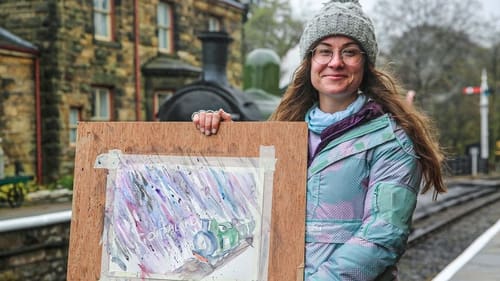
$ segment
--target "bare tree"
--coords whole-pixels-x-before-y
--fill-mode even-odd
[[[400,37],[405,33],[423,26],[433,26],[449,32],[460,33],[476,36],[480,41],[487,27],[484,16],[481,15],[482,5],[480,1],[476,0],[414,0],[410,1],[404,0],[378,0],[374,7],[374,17],[380,40],[385,47],[396,38]]]
[[[447,74],[455,69],[463,67],[469,69],[480,68],[473,57],[478,47],[486,38],[487,22],[479,15],[482,8],[480,1],[474,0],[448,0],[444,1],[428,0],[379,0],[374,8],[374,16],[381,44],[382,54],[387,60],[392,63],[408,88],[418,91],[416,98],[427,110],[432,111],[433,101],[431,97],[441,96],[435,94],[443,94],[460,91],[458,82],[463,76],[451,76]]]
[[[478,96],[462,96],[463,86],[479,86],[481,69],[490,67],[492,58],[491,45],[495,46],[493,39],[494,30],[491,19],[484,16],[481,3],[476,0],[378,0],[373,9],[373,16],[381,48],[381,62],[389,63],[405,84],[406,88],[416,90],[415,104],[430,113],[440,129],[441,141],[449,151],[460,154],[468,144],[478,140],[479,132]]]

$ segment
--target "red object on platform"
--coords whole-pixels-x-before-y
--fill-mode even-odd
[[[481,92],[481,88],[478,86],[474,87],[465,87],[463,90],[463,94],[468,95],[476,94],[480,94]]]

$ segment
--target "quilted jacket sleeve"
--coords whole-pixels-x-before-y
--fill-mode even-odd
[[[404,252],[410,229],[412,215],[416,205],[417,196],[421,178],[421,170],[413,150],[412,143],[402,130],[398,130],[396,139],[378,146],[371,151],[367,160],[370,166],[368,190],[366,194],[363,219],[362,224],[353,237],[345,243],[340,245],[332,254],[327,261],[322,264],[315,273],[309,276],[308,280],[357,280],[361,281],[382,280],[386,278],[376,278],[396,263]]]

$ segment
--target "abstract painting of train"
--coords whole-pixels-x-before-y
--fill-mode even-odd
[[[267,201],[272,193],[272,171],[257,158],[139,155],[130,155],[118,153],[114,157],[113,165],[108,170],[101,270],[101,280],[238,280],[242,281],[265,280],[267,272],[269,229],[270,205]]]

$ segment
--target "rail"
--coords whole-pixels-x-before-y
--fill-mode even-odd
[[[0,220],[0,233],[19,230],[45,226],[50,225],[67,222],[71,221],[71,217],[72,211],[68,209],[67,211],[63,211],[33,216],[4,220]]]

